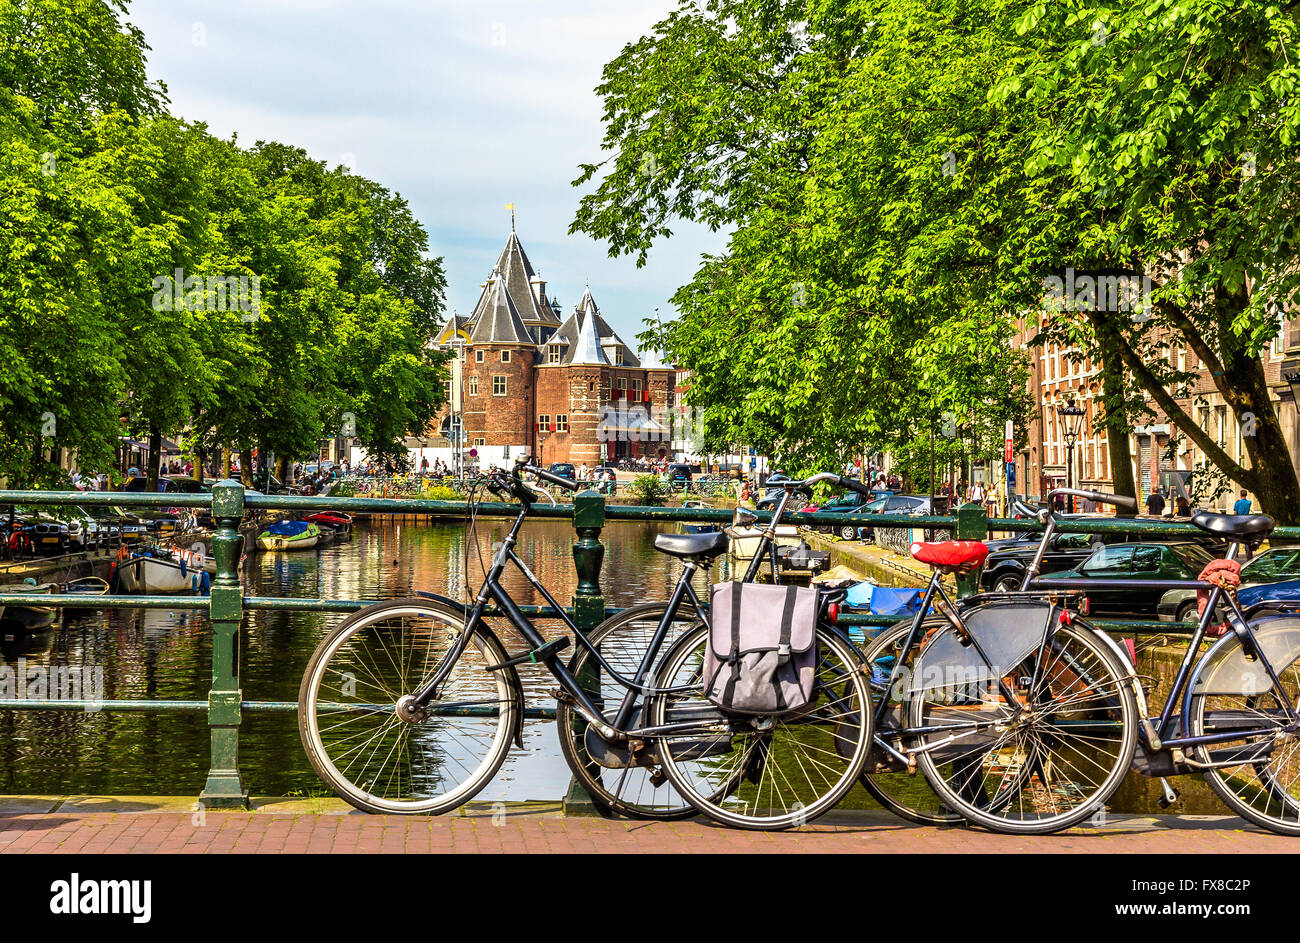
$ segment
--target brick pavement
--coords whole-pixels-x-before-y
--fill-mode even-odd
[[[1300,840],[1270,834],[1227,816],[1115,816],[1106,826],[1041,837],[1010,837],[962,828],[915,827],[879,812],[835,812],[796,832],[760,833],[729,830],[701,821],[655,823],[563,816],[554,805],[532,804],[471,807],[455,815],[436,818],[367,815],[348,810],[335,800],[259,801],[252,811],[196,811],[194,799],[59,797],[16,797],[0,800],[0,853],[434,853],[929,853],[1033,852],[1070,854],[1161,853],[1293,853],[1300,848]]]

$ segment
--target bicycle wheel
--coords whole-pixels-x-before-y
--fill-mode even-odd
[[[657,747],[665,771],[675,788],[693,807],[721,824],[748,829],[776,830],[804,825],[834,806],[849,790],[860,775],[871,741],[870,690],[852,647],[828,630],[817,629],[818,656],[812,704],[807,711],[785,718],[754,717],[722,713],[703,697],[701,676],[707,628],[703,626],[683,636],[662,662],[657,687],[692,686],[692,691],[657,695],[651,702],[651,725],[674,723],[689,717],[711,722],[717,733],[686,732],[661,738]]]
[[[961,814],[948,807],[937,795],[927,779],[882,748],[883,741],[902,754],[909,744],[901,735],[904,713],[904,698],[911,676],[911,667],[920,646],[913,646],[892,687],[888,683],[894,664],[902,655],[902,649],[913,623],[908,620],[883,629],[863,650],[863,662],[871,671],[871,690],[874,708],[878,711],[881,699],[887,698],[890,706],[883,716],[873,712],[873,717],[878,721],[873,732],[873,744],[860,779],[865,789],[883,806],[902,818],[921,825],[957,825],[965,821]],[[926,620],[922,630],[942,628],[947,622]]]
[[[923,651],[908,698],[909,724],[934,731],[917,735],[918,763],[941,800],[975,824],[1010,834],[1044,834],[1070,827],[1101,811],[1128,771],[1136,744],[1136,702],[1127,679],[1129,674],[1092,630],[1076,623],[1057,626],[1046,644],[1031,651],[1008,670],[998,667],[995,672],[1012,690],[1015,700],[1008,705],[993,679],[961,665],[951,672],[927,663]],[[947,628],[928,643],[926,651],[955,630]]]
[[[1193,754],[1198,762],[1227,764],[1204,772],[1208,785],[1234,811],[1263,828],[1289,835],[1300,835],[1300,744],[1295,733],[1284,730],[1290,724],[1284,706],[1295,710],[1300,702],[1300,658],[1283,667],[1273,666],[1282,690],[1277,690],[1258,661],[1248,661],[1241,652],[1240,642],[1234,636],[1220,652],[1219,670],[1211,670],[1194,687],[1189,710],[1189,732],[1194,736],[1214,735],[1237,728],[1258,732],[1255,736],[1198,747]]]
[[[631,756],[628,750],[607,746],[569,704],[561,700],[557,705],[556,723],[562,751],[575,777],[603,812],[645,819],[673,820],[696,815],[696,810],[671,787],[651,747]],[[590,640],[611,668],[628,679],[634,676],[667,608],[666,602],[632,607],[605,621],[591,633]],[[582,645],[568,666],[597,706],[612,714],[629,692]],[[659,652],[668,652],[674,641],[700,622],[693,611],[680,607]],[[636,725],[644,713],[645,699],[638,695],[632,723]],[[645,681],[653,682],[654,672]]]
[[[440,814],[452,810],[474,796],[494,776],[505,759],[524,705],[511,670],[490,671],[508,658],[499,641],[485,628],[477,628],[431,704],[421,713],[399,710],[399,701],[433,675],[465,626],[460,612],[422,600],[396,600],[367,607],[348,618],[319,644],[303,677],[299,698],[299,732],[310,762],[325,782],[350,804],[369,812]]]

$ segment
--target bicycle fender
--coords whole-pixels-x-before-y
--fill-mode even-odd
[[[1184,699],[1184,714],[1190,709],[1190,701],[1194,694],[1217,695],[1251,695],[1271,690],[1272,682],[1264,665],[1265,660],[1278,672],[1300,657],[1300,616],[1282,615],[1259,620],[1251,626],[1258,656],[1252,660],[1236,632],[1227,633],[1215,643],[1194,668]]]
[[[523,687],[516,668],[512,666],[501,670],[507,677],[516,705],[516,716],[513,734],[513,739],[517,747],[524,748],[523,732],[525,697]],[[426,591],[416,590],[413,595],[434,601],[454,610],[465,612],[464,603],[442,595]],[[480,622],[478,630],[494,640],[506,651],[498,636],[485,622]]]

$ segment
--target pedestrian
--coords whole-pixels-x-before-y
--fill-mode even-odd
[[[1247,515],[1251,514],[1252,508],[1252,503],[1247,496],[1247,490],[1240,490],[1240,498],[1233,504],[1233,513],[1237,515]]]
[[[1183,495],[1179,495],[1176,499],[1175,503],[1176,509],[1175,514],[1179,517],[1185,517],[1190,516],[1190,504],[1188,498]]]
[[[1166,506],[1166,501],[1164,496],[1158,488],[1150,494],[1146,500],[1146,506],[1149,515],[1155,517],[1162,517]]]

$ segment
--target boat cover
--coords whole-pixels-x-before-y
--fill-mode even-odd
[[[282,521],[271,524],[267,527],[264,533],[280,537],[297,537],[305,533],[313,525],[304,521]]]
[[[877,586],[867,582],[861,582],[849,588],[845,601],[846,606],[851,609],[863,610],[882,615],[905,615],[914,614],[919,607],[925,590],[918,588],[898,588]]]

